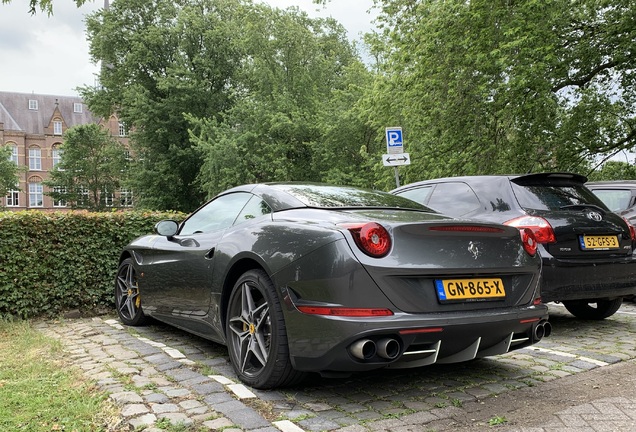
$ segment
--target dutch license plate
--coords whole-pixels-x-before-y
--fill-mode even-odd
[[[580,238],[581,249],[586,250],[601,250],[618,249],[620,246],[618,238],[616,235],[581,235]]]
[[[505,298],[505,290],[503,282],[501,278],[471,278],[469,279],[445,279],[435,280],[435,284],[438,297],[441,302],[450,301],[479,300],[493,300]]]

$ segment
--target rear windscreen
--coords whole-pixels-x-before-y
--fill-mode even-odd
[[[273,186],[280,189],[293,196],[304,204],[310,207],[321,207],[325,208],[344,207],[383,207],[402,208],[420,210],[431,210],[426,207],[409,199],[397,196],[384,192],[354,188],[355,187],[298,184],[300,185],[281,184]]]
[[[595,205],[603,209],[608,210],[603,202],[587,188],[581,185],[569,184],[558,185],[553,182],[544,186],[540,184],[520,185],[512,183],[513,190],[519,203],[523,208],[539,210],[559,210],[568,206],[583,205]]]
[[[601,199],[607,206],[611,210],[615,212],[626,210],[629,206],[631,199],[632,194],[630,190],[615,190],[609,189],[605,190],[601,189],[597,189],[592,192]]]

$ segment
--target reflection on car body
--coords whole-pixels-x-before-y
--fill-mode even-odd
[[[569,173],[541,173],[524,175],[463,176],[426,180],[399,187],[390,193],[412,199],[444,214],[464,218],[501,223],[512,226],[531,229],[540,245],[539,249],[543,262],[543,281],[541,294],[544,301],[561,301],[573,315],[588,319],[603,319],[615,313],[620,307],[623,297],[636,293],[636,261],[634,250],[636,238],[633,226],[624,219],[614,214],[584,185],[587,179],[583,176]]]
[[[546,307],[539,299],[540,262],[532,234],[499,224],[460,221],[444,216],[410,200],[377,191],[315,184],[277,183],[239,186],[217,195],[182,222],[162,221],[155,226],[156,234],[130,242],[121,255],[115,287],[116,308],[124,324],[141,325],[151,316],[227,346],[237,376],[252,387],[268,388],[298,383],[308,371],[331,375],[389,367],[400,368],[418,367],[440,362],[458,362],[507,352],[531,345],[550,332]]]

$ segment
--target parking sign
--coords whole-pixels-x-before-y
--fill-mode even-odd
[[[403,153],[403,142],[402,131],[401,127],[387,127],[385,129],[387,145],[387,154],[396,154]]]

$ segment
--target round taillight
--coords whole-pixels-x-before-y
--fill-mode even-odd
[[[531,256],[535,256],[537,251],[537,241],[534,234],[532,230],[528,228],[520,228],[519,230],[522,241],[523,246],[525,251]]]
[[[387,255],[391,247],[391,237],[387,230],[380,224],[374,222],[370,222],[361,226],[355,227],[348,227],[358,247],[366,254],[375,258],[380,258]]]

